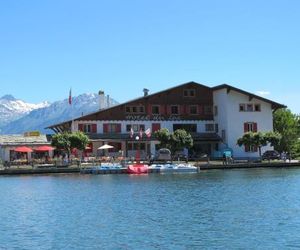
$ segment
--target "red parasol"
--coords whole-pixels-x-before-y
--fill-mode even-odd
[[[32,152],[34,151],[30,148],[25,146],[21,146],[14,149],[15,152],[20,152],[27,153]]]
[[[50,146],[44,145],[46,146],[40,146],[34,149],[36,151],[44,152],[48,151],[52,151],[56,148],[54,148]]]

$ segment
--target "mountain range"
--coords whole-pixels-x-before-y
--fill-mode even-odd
[[[44,134],[54,133],[53,131],[45,128],[51,125],[82,116],[108,106],[112,106],[118,104],[115,100],[109,97],[105,97],[104,107],[100,107],[99,95],[94,93],[86,93],[72,98],[72,105],[70,105],[68,99],[57,101],[50,103],[46,101],[38,104],[32,104],[15,98],[11,95],[6,95],[0,98],[0,134],[21,134],[28,131],[35,131],[37,130]]]

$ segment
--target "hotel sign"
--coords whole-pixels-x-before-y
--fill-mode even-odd
[[[181,120],[181,117],[178,115],[163,116],[161,115],[151,115],[153,116],[147,115],[126,115],[125,119],[128,120],[136,121],[143,120],[149,120],[160,121],[164,120],[175,121]]]
[[[24,137],[39,136],[41,135],[39,131],[28,131],[30,132],[25,132],[24,135]]]

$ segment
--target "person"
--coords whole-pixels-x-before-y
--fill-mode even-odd
[[[223,154],[222,160],[223,158],[223,165],[227,165],[227,157],[225,151]]]

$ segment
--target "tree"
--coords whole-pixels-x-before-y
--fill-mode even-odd
[[[291,153],[291,151],[297,149],[297,145],[299,145],[298,140],[300,136],[300,120],[299,116],[294,114],[288,109],[280,109],[275,112],[274,113],[273,117],[274,131],[275,131],[281,134],[281,138],[277,144],[275,145],[275,149],[276,149],[281,152],[287,152]],[[299,151],[300,153],[300,148]]]
[[[257,147],[259,151],[259,155],[261,158],[261,148],[269,144],[271,144],[271,146],[273,146],[277,144],[281,138],[281,136],[279,133],[273,132],[269,131],[271,132],[249,132],[245,133],[242,137],[237,140],[237,144],[240,146],[245,145],[243,146],[253,147]]]
[[[83,132],[79,131],[73,133],[71,133],[69,137],[69,139],[71,143],[71,148],[76,148],[80,150],[85,150],[86,147],[89,141],[89,139]]]
[[[172,148],[170,146],[170,141],[171,135],[168,129],[167,128],[163,128],[159,130],[154,132],[154,136],[160,141],[159,147],[162,148],[170,148],[168,149]]]
[[[182,150],[184,148],[191,148],[193,145],[193,139],[191,135],[184,130],[182,129],[177,129],[171,134],[171,138],[170,145],[171,143],[171,148],[173,151],[174,152]]]
[[[154,133],[155,136],[160,142],[159,148],[168,148],[173,152],[175,152],[183,149],[184,148],[189,148],[193,146],[193,141],[192,137],[189,133],[182,129],[175,130],[174,133],[170,133],[168,129],[164,128],[162,128]]]
[[[53,135],[51,145],[57,147],[55,148],[61,149],[67,153],[68,157],[69,158],[71,151],[72,148],[76,148],[83,151],[88,143],[89,139],[83,132],[79,131],[78,132],[74,132],[72,133],[68,132],[60,133]]]
[[[59,133],[52,136],[52,138],[51,145],[66,152],[68,156],[70,155],[71,147],[71,141],[69,140],[70,134],[69,132],[62,132],[64,133]]]

